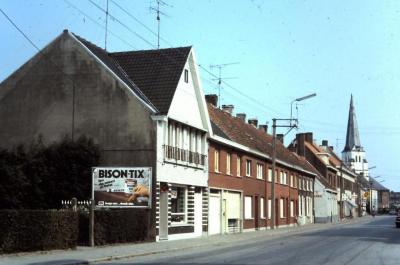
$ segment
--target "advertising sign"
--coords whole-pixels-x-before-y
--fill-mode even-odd
[[[135,168],[127,167],[92,167],[93,191],[93,197],[96,207],[117,208],[151,208],[151,194],[152,172],[151,167],[133,167]]]

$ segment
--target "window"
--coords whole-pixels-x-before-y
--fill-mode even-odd
[[[245,219],[251,219],[253,218],[252,211],[252,197],[250,196],[245,196]]]
[[[265,219],[265,200],[264,198],[260,198],[260,214],[261,218]]]
[[[289,182],[290,187],[293,187],[293,176],[294,175],[290,174],[290,184]]]
[[[271,219],[272,211],[271,210],[272,204],[272,200],[270,199],[268,199],[268,219]]]
[[[284,212],[284,199],[281,198],[280,201],[280,218],[284,218],[285,217]]]
[[[186,68],[184,71],[184,79],[185,83],[188,83],[189,81],[189,72]]]
[[[215,150],[214,157],[214,166],[215,172],[219,172],[219,151],[217,150]]]
[[[292,199],[290,202],[290,217],[294,217],[294,202]]]
[[[268,181],[270,181],[271,183],[272,179],[272,169],[270,168],[268,168]]]
[[[277,183],[279,182],[278,179],[279,181],[278,170],[275,170],[275,183]]]
[[[239,178],[241,175],[241,159],[238,155],[237,159],[237,163],[236,174]]]
[[[251,160],[246,160],[246,176],[250,177],[251,175]]]
[[[287,173],[282,171],[280,173],[280,184],[282,184],[286,185],[287,183]]]
[[[265,177],[263,176],[264,166],[262,164],[257,163],[257,179],[262,179]]]
[[[231,154],[228,153],[227,155],[226,166],[226,174],[230,175],[231,173]]]
[[[171,222],[174,224],[179,224],[186,223],[186,195],[186,188],[182,187],[171,187]]]
[[[281,171],[280,170],[279,181],[280,179],[279,183],[282,184],[283,184],[283,172]]]

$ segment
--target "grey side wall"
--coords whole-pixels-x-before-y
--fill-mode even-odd
[[[156,156],[155,145],[156,127],[151,118],[151,112],[125,87],[121,84],[68,33],[63,33],[42,51],[45,55],[39,54],[34,57],[13,74],[0,85],[0,148],[11,148],[20,143],[28,143],[41,134],[45,142],[57,141],[67,135],[76,139],[81,135],[86,135],[94,139],[100,146],[102,150],[102,166],[153,166],[153,183],[155,183]],[[153,226],[155,218],[150,218]]]

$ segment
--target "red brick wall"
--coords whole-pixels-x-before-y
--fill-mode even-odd
[[[244,196],[251,196],[253,199],[253,216],[255,216],[255,198],[257,197],[259,202],[258,204],[261,208],[261,202],[260,198],[264,198],[264,212],[267,219],[268,217],[268,199],[271,199],[271,182],[267,181],[268,170],[271,166],[270,162],[251,154],[243,152],[215,142],[210,140],[209,147],[209,186],[214,188],[239,190],[243,192],[242,204],[244,209]],[[295,217],[290,217],[290,201],[294,200],[294,215],[297,216],[298,192],[297,188],[289,187],[291,173],[295,176],[297,181],[298,172],[295,172],[287,168],[281,167],[277,165],[277,170],[275,190],[275,198],[277,198],[279,204],[281,197],[285,201],[285,218],[279,218],[277,225],[286,225],[296,223]],[[243,225],[244,229],[255,228],[256,219],[243,220]],[[214,159],[215,150],[219,150],[219,172],[215,172],[214,167]],[[279,178],[281,170],[287,172],[287,185],[283,185],[279,183]],[[228,175],[226,171],[226,158],[228,153],[231,154],[231,174]],[[237,156],[241,156],[241,176],[236,176],[236,166]],[[257,162],[263,165],[263,179],[257,179]],[[246,160],[252,160],[251,176],[246,176]],[[262,219],[260,215],[259,223],[259,227],[269,226],[272,220]],[[280,208],[278,204],[278,216],[280,217],[279,210]],[[261,209],[258,214],[261,215]]]

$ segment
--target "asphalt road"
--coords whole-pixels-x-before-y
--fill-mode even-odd
[[[336,226],[321,230],[292,235],[288,235],[272,239],[267,238],[249,242],[233,242],[227,245],[212,246],[132,258],[132,259],[98,264],[162,264],[166,265],[173,264],[189,264],[193,265],[202,264],[277,264],[281,265],[290,264],[303,265],[307,264],[358,265],[400,265],[400,229],[396,229],[394,225],[395,216],[378,216],[368,222]]]

